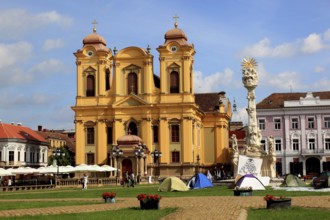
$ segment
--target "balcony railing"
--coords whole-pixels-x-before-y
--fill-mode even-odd
[[[302,149],[301,153],[304,154],[317,154],[324,153],[324,149]]]

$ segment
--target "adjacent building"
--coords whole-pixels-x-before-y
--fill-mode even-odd
[[[0,122],[0,167],[7,168],[12,168],[24,166],[33,167],[38,167],[47,166],[48,160],[48,142],[40,135],[31,129],[20,124],[16,124],[14,123],[8,124]]]
[[[180,176],[193,174],[198,166],[210,167],[222,163],[229,163],[230,159],[228,153],[229,141],[228,132],[231,115],[231,105],[224,92],[194,94],[194,71],[193,67],[195,51],[194,45],[189,43],[186,35],[175,22],[174,28],[165,33],[165,42],[157,48],[159,54],[160,68],[159,76],[155,74],[153,64],[153,56],[150,52],[150,47],[144,48],[133,46],[119,50],[108,48],[105,39],[97,33],[95,26],[92,34],[87,35],[83,40],[83,47],[75,52],[76,62],[77,88],[76,104],[72,108],[75,113],[76,151],[76,164],[109,164],[122,167],[121,172],[130,171],[137,173],[138,167],[145,167],[146,175],[152,175],[151,169],[155,163],[152,157],[155,150],[162,153],[159,162],[160,176],[173,175]],[[138,141],[125,146],[124,156],[118,158],[111,157],[113,150],[121,147],[117,140],[128,142],[132,140]],[[145,154],[138,160],[135,152],[142,148]]]
[[[322,92],[288,93],[274,93],[269,96],[257,104],[257,119],[262,135],[262,140],[265,145],[265,150],[268,150],[267,138],[273,135],[275,142],[277,160],[276,165],[276,170],[279,175],[290,173],[293,174],[307,175],[322,172],[320,171],[330,170],[330,91]]]

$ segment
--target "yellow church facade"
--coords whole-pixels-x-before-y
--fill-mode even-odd
[[[200,168],[210,168],[217,165],[231,162],[228,155],[229,139],[229,123],[231,116],[231,107],[229,99],[225,97],[225,92],[194,94],[194,76],[193,67],[195,50],[193,44],[188,43],[187,36],[178,26],[176,21],[174,28],[167,31],[164,36],[165,42],[157,48],[159,55],[160,71],[158,76],[154,72],[153,61],[154,57],[150,52],[150,48],[128,47],[121,50],[109,49],[104,38],[97,33],[95,25],[92,33],[83,38],[83,47],[75,52],[76,62],[77,88],[76,104],[72,108],[75,113],[76,145],[76,164],[107,164],[120,168],[120,175],[127,171],[143,175],[153,175],[157,166],[157,175],[164,176],[191,176]],[[111,157],[114,149],[123,149],[123,155],[118,158]],[[155,150],[162,153],[157,162],[152,156]],[[134,152],[141,148],[144,154],[138,158]],[[127,144],[123,145],[121,141],[125,139]]]

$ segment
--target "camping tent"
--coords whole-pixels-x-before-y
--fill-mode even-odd
[[[292,174],[287,174],[284,179],[283,183],[279,186],[286,187],[306,187],[306,183],[300,179],[296,176]]]
[[[185,184],[183,181],[176,177],[168,177],[162,182],[158,189],[158,191],[166,192],[171,191],[188,191],[189,189]]]
[[[242,176],[238,179],[238,180],[235,185],[235,187],[237,186],[241,188],[244,187],[252,187],[253,190],[265,190],[265,188],[261,181],[256,177],[252,174],[246,174]]]
[[[211,187],[213,187],[213,185],[211,181],[202,173],[197,173],[199,174],[195,174],[190,180],[187,185],[189,187],[195,189]]]

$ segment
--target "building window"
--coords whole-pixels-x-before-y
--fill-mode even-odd
[[[307,121],[308,121],[308,129],[314,129],[314,118],[313,117],[309,117]]]
[[[20,155],[20,151],[18,151],[18,161],[20,161],[21,160]],[[0,158],[1,158],[1,157],[0,156]]]
[[[314,138],[310,138],[309,140],[308,138],[308,145],[310,150],[315,150],[315,139]]]
[[[180,161],[180,152],[176,151],[172,151],[174,152],[171,152],[172,156],[172,163],[179,163]]]
[[[87,78],[87,85],[86,96],[88,97],[95,96],[95,81],[94,76],[90,75]]]
[[[87,144],[90,145],[94,144],[94,128],[92,127],[88,127],[87,130]]]
[[[264,139],[263,138],[260,142],[262,147],[263,147],[263,150],[266,151],[266,143]]]
[[[298,129],[298,118],[292,118],[291,121],[291,129]]]
[[[159,129],[158,125],[153,125],[153,143],[158,143],[159,142],[158,137],[158,129]]]
[[[43,153],[42,156],[42,161],[44,164],[45,160],[45,153]]]
[[[113,133],[112,127],[107,127],[107,144],[112,144],[113,142],[113,137],[112,133]]]
[[[180,142],[180,138],[179,125],[171,125],[171,142]]]
[[[280,130],[281,128],[281,119],[277,118],[275,119],[274,120],[275,130]]]
[[[265,119],[260,119],[258,121],[260,131],[261,130],[265,130]]]
[[[34,161],[34,152],[30,152],[30,162],[33,163]]]
[[[94,165],[94,153],[87,153],[87,165]]]
[[[2,156],[2,151],[0,151],[0,161],[3,161]]]
[[[326,150],[330,150],[330,138],[325,138],[325,148]]]
[[[14,160],[14,151],[9,151],[9,162],[13,162]]]
[[[178,72],[174,71],[170,73],[170,93],[179,93],[179,76]]]
[[[276,151],[281,151],[281,139],[276,139],[275,141],[275,145]]]
[[[127,81],[127,89],[129,95],[131,93],[138,94],[138,90],[137,75],[135,72],[132,72],[128,74]]]
[[[292,148],[294,151],[298,151],[299,149],[299,139],[293,139],[292,142]]]
[[[325,116],[327,117],[324,117],[324,128],[330,128],[330,117],[329,116]]]
[[[105,81],[106,79],[105,86],[106,90],[109,90],[110,88],[110,73],[108,69],[106,70]]]
[[[24,152],[24,162],[27,162],[27,152]]]

